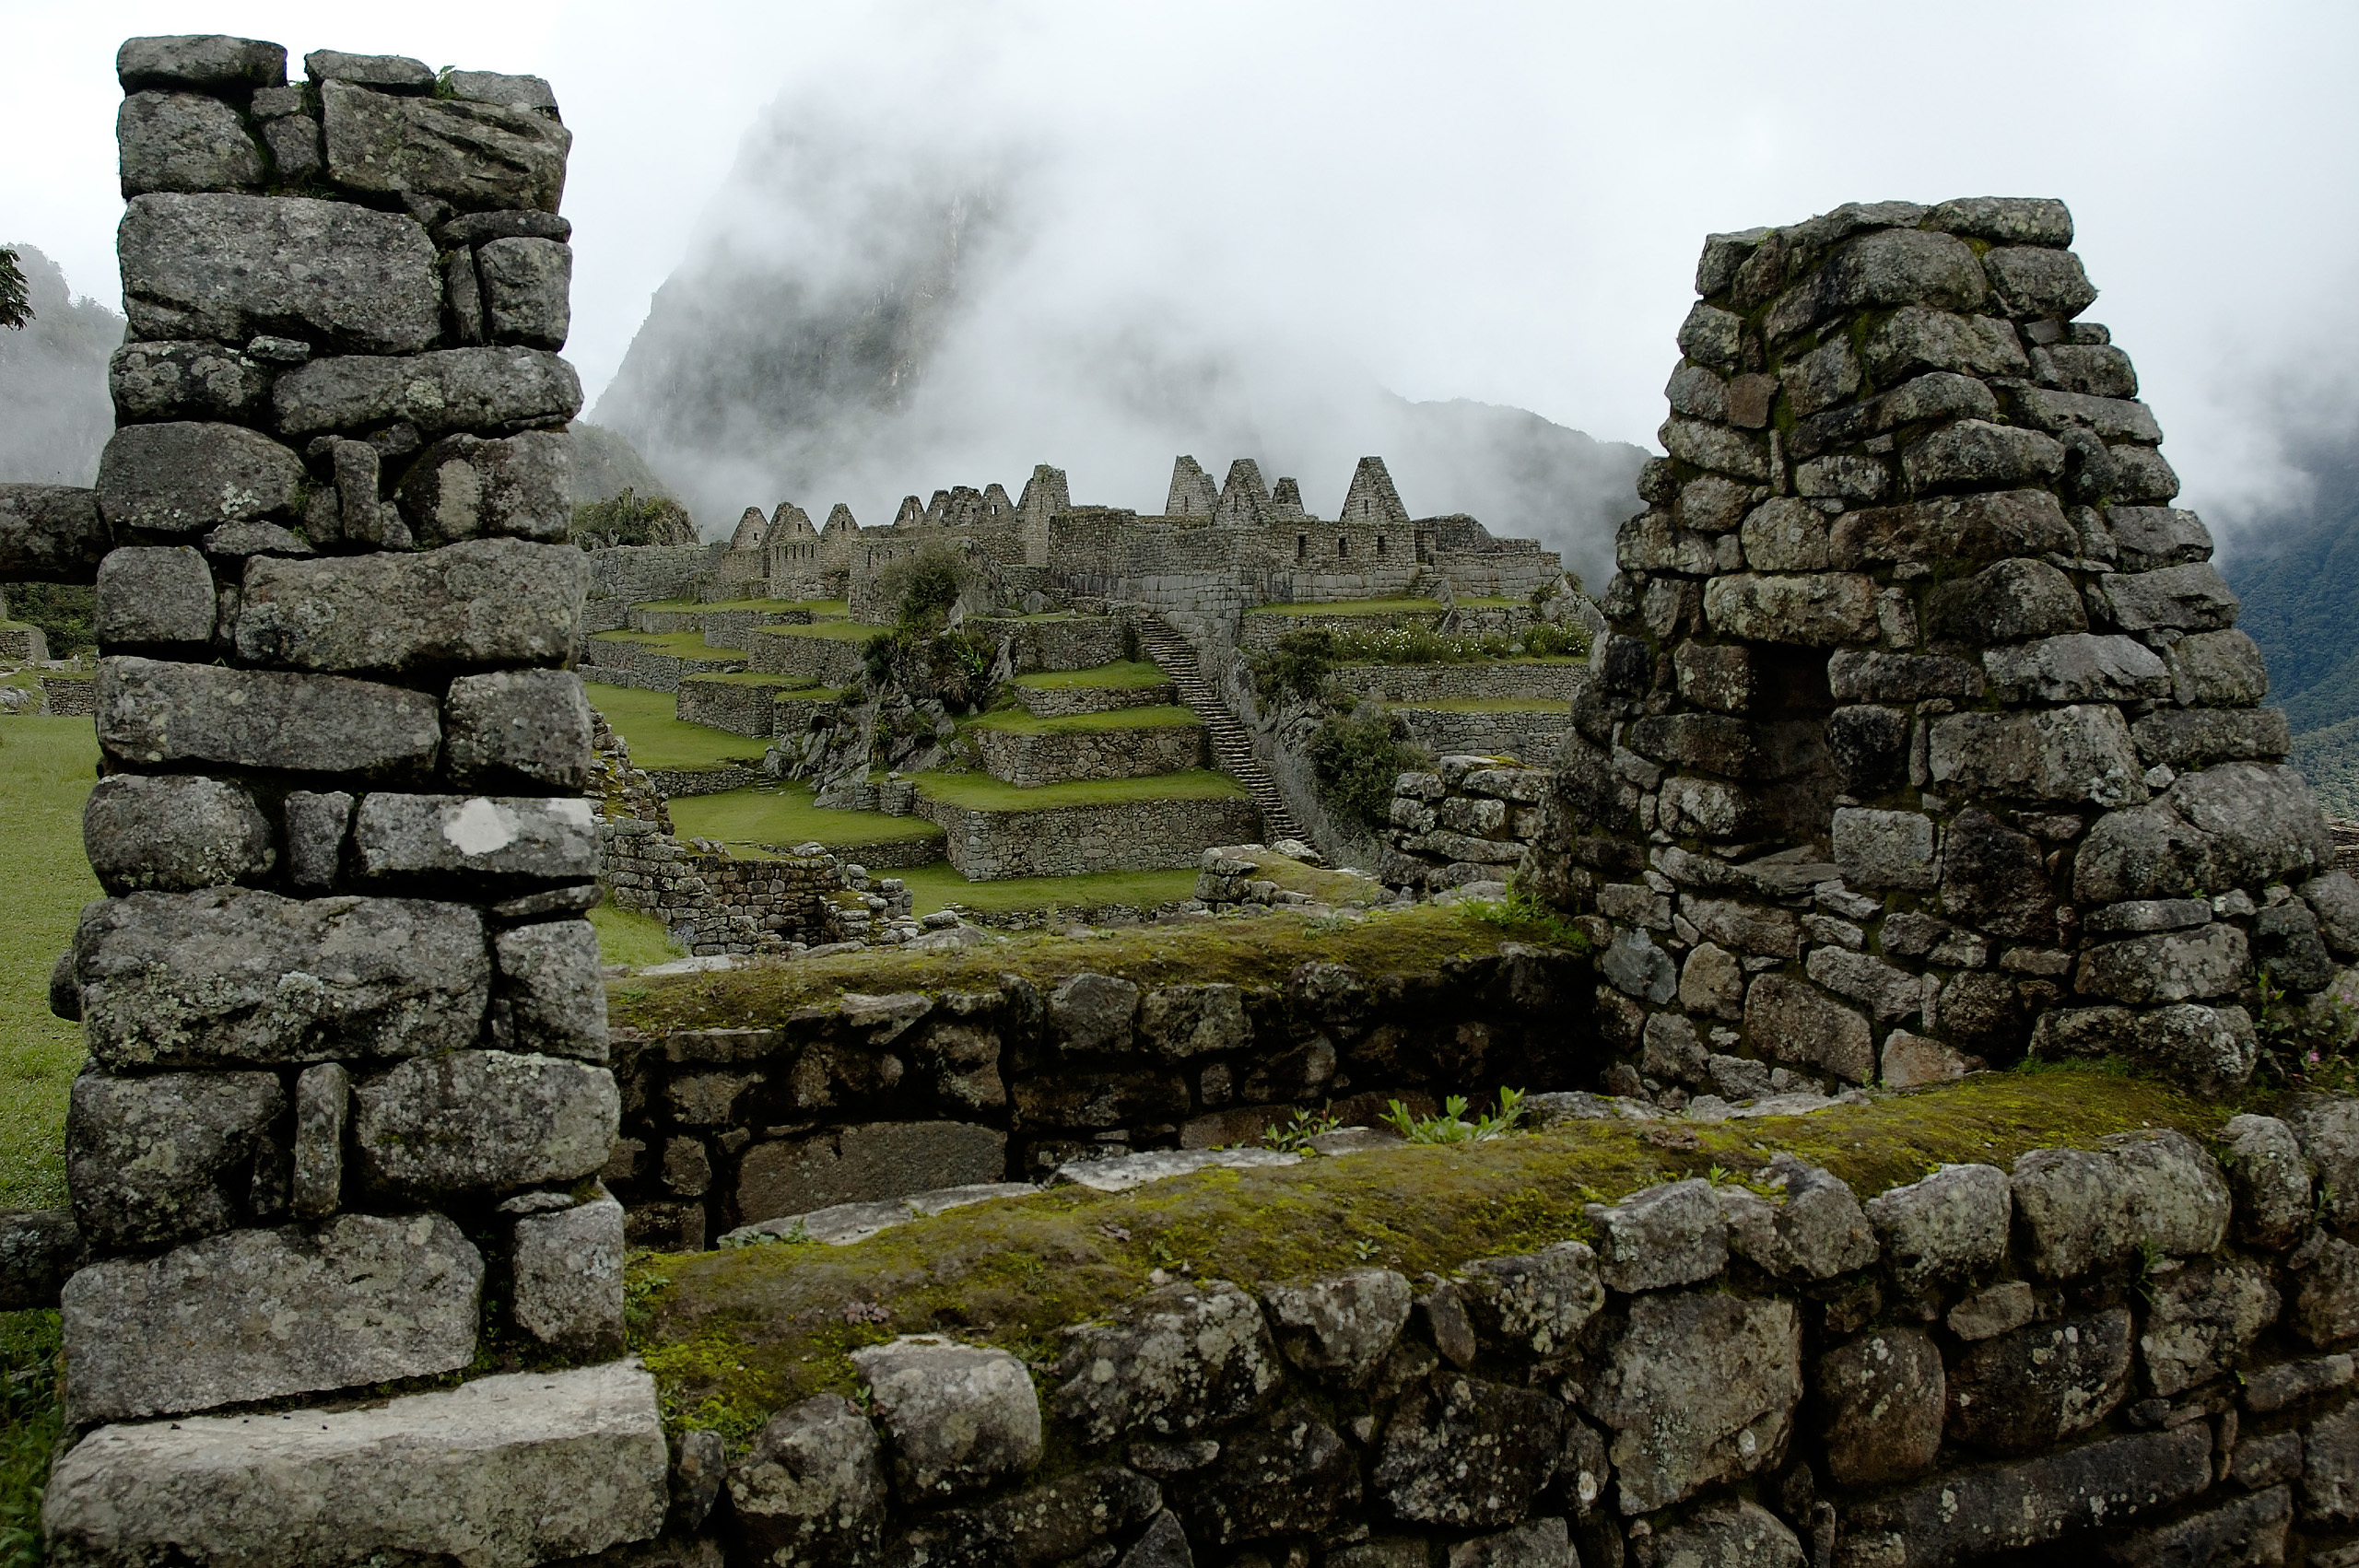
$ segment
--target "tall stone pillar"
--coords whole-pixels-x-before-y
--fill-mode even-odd
[[[0,511],[0,568],[33,576],[95,560],[102,772],[85,817],[89,860],[110,897],[86,910],[55,990],[87,1027],[90,1065],[73,1088],[67,1136],[72,1203],[89,1259],[62,1288],[67,1450],[52,1478],[44,1519],[63,1562],[543,1562],[654,1535],[665,1511],[665,1457],[650,1379],[622,1353],[622,1211],[599,1184],[619,1116],[590,907],[597,896],[590,712],[569,661],[588,568],[567,537],[574,372],[556,353],[568,333],[569,225],[557,214],[569,138],[545,81],[321,51],[290,86],[278,45],[203,36],[131,40],[121,50],[122,277],[131,334],[111,367],[119,419],[90,508],[69,494],[15,495]]]
[[[1605,639],[1563,762],[1561,895],[1602,918],[1600,1025],[1653,1091],[1753,1097],[1783,1073],[1846,1083],[1925,1082],[2024,1054],[2129,1056],[2207,1089],[2247,1079],[2261,1039],[2349,1038],[2349,1013],[2312,1000],[2330,987],[2359,995],[2359,890],[2341,872],[2311,791],[2287,766],[2284,716],[2261,706],[2267,676],[2197,516],[2169,505],[2179,489],[2128,357],[2082,314],[2095,300],[2060,202],[1989,199],[1849,206],[1794,227],[1711,237],[1702,254],[1657,459],[1640,481],[1649,509],[1622,527]]]

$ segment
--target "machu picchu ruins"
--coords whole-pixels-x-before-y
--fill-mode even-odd
[[[17,1560],[92,1568],[1983,1568],[2085,1560],[2136,1568],[2351,1568],[2359,1541],[2359,882],[2301,772],[2261,655],[2097,300],[2060,199],[1885,201],[1705,239],[1659,437],[1595,596],[1556,553],[1461,514],[1415,517],[1376,455],[1320,518],[1297,478],[1177,458],[1161,513],[1074,501],[1065,471],[907,497],[890,523],[780,499],[704,543],[676,501],[574,497],[570,133],[548,80],[371,55],[194,34],[129,39],[117,56],[124,341],[96,486],[0,483],[0,576],[19,596],[87,590],[88,659],[61,659],[0,600],[0,755],[26,863],[70,820],[87,891],[65,951],[39,953],[50,1012],[74,1029],[50,1204],[0,1210],[0,1334]]]

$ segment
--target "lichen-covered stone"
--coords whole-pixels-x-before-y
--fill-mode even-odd
[[[116,648],[125,645],[205,644],[213,638],[217,613],[217,587],[202,553],[190,546],[121,547],[110,553],[98,570],[93,627],[101,645]]]
[[[570,134],[558,121],[534,111],[465,99],[393,96],[331,80],[320,88],[330,179],[343,187],[368,194],[413,193],[440,198],[466,211],[532,209],[556,212],[562,193]]]
[[[604,1166],[616,1137],[621,1106],[612,1073],[562,1059],[487,1050],[460,1050],[410,1059],[358,1085],[353,1136],[362,1177],[380,1189],[412,1194],[496,1191],[577,1180]]]
[[[119,81],[125,93],[152,88],[194,88],[224,93],[278,86],[286,82],[286,50],[278,44],[227,35],[161,35],[129,38],[119,48],[115,64]]]
[[[2298,1141],[2291,1126],[2277,1117],[2247,1113],[2230,1118],[2222,1131],[2219,1159],[2233,1199],[2236,1237],[2248,1245],[2275,1251],[2293,1245],[2309,1222],[2312,1204],[2312,1180]]]
[[[512,1261],[511,1314],[516,1325],[538,1341],[576,1356],[613,1355],[621,1350],[623,1341],[624,1213],[620,1203],[601,1188],[592,1199],[552,1211],[525,1214],[516,1221]]]
[[[11,579],[89,584],[112,543],[94,490],[85,487],[23,484],[0,484],[0,572]]]
[[[1906,1480],[1931,1469],[1939,1454],[1946,1411],[1946,1383],[1941,1353],[1923,1332],[1904,1328],[1869,1332],[1825,1353],[1817,1363],[1813,1389],[1830,1475],[1840,1485],[1873,1486]]]
[[[307,481],[301,460],[292,451],[261,433],[239,426],[215,422],[181,421],[122,427],[110,439],[100,459],[97,487],[100,508],[111,528],[184,534],[211,530],[224,523],[271,518],[292,519]]]
[[[2117,1263],[2149,1246],[2177,1257],[2212,1253],[2224,1237],[2230,1209],[2229,1191],[2211,1154],[2181,1132],[2165,1130],[2112,1134],[2099,1140],[2096,1150],[2046,1149],[2019,1157],[2011,1185],[2028,1265],[2045,1279],[2066,1279]]]
[[[874,1561],[881,1545],[888,1502],[883,1446],[874,1427],[849,1401],[834,1394],[802,1400],[769,1419],[748,1454],[730,1467],[727,1481],[736,1527],[758,1561],[786,1568],[863,1564]]]
[[[587,920],[573,919],[524,925],[501,932],[494,939],[494,948],[511,1019],[515,1045],[522,1050],[602,1062],[607,1058],[606,1000],[596,932]]]
[[[2131,1354],[2131,1322],[2126,1309],[2118,1308],[2086,1316],[2034,1325],[1972,1345],[1947,1375],[1950,1437],[1991,1453],[2017,1455],[2045,1447],[2097,1423],[2118,1404],[2126,1392]]]
[[[262,878],[276,860],[270,824],[243,788],[200,775],[145,776],[120,773],[99,781],[86,802],[83,815],[83,842],[94,872],[110,894],[187,891]]]
[[[95,697],[100,743],[111,755],[135,766],[195,761],[311,774],[341,771],[365,778],[419,772],[431,765],[441,739],[439,707],[430,694],[341,677],[309,676],[126,657],[101,660]]]
[[[298,1220],[319,1220],[335,1211],[341,1205],[345,1138],[350,1109],[350,1077],[342,1063],[327,1062],[307,1067],[297,1077],[294,1097],[294,1138],[291,1158],[289,1209]]]
[[[840,1203],[882,1200],[919,1192],[999,1181],[1007,1173],[1006,1133],[999,1129],[958,1121],[867,1122],[800,1139],[760,1142],[748,1149],[740,1163],[736,1197],[739,1213],[749,1222],[803,1213]]]
[[[1240,989],[1226,982],[1162,988],[1146,993],[1141,1000],[1137,1028],[1140,1038],[1161,1057],[1174,1060],[1241,1049],[1250,1043],[1252,1033]]]
[[[2286,1325],[2297,1340],[2323,1349],[2359,1336],[2359,1248],[2330,1235],[2318,1242],[2306,1266],[2294,1276],[2293,1294],[2285,1315]]]
[[[247,567],[236,634],[239,654],[247,661],[310,671],[399,673],[448,664],[491,665],[557,663],[569,657],[588,582],[587,556],[575,547],[486,539],[413,555],[388,553],[305,560],[256,557]]]
[[[958,1345],[937,1336],[918,1336],[855,1351],[851,1357],[866,1383],[890,1445],[892,1469],[902,1499],[914,1504],[987,1487],[1021,1475],[1036,1465],[1043,1449],[1040,1413],[1029,1374],[1017,1359],[1002,1350]]]
[[[466,790],[520,780],[554,790],[578,789],[587,782],[592,769],[592,717],[580,675],[569,670],[521,670],[460,677],[452,682],[443,705],[447,766],[452,781]]]
[[[2118,1007],[2049,1009],[2039,1017],[2031,1044],[2031,1055],[2047,1059],[2122,1058],[2138,1062],[2152,1071],[2205,1094],[2217,1094],[2248,1082],[2258,1060],[2259,1040],[2249,1017],[2241,1007],[2179,1003],[2147,1012]]]
[[[1328,1532],[1361,1502],[1362,1483],[1356,1457],[1338,1433],[1307,1404],[1277,1411],[1265,1424],[1223,1441],[1219,1461],[1195,1478],[1183,1508],[1191,1539],[1214,1547],[1232,1547],[1248,1541]]]
[[[264,157],[235,111],[219,99],[204,94],[147,90],[127,94],[117,113],[122,195],[127,200],[150,192],[252,191],[262,184],[265,172]]]
[[[1611,1447],[1624,1514],[1644,1514],[1691,1495],[1705,1486],[1758,1471],[1775,1463],[1784,1447],[1802,1390],[1800,1318],[1790,1302],[1679,1293],[1639,1296],[1632,1305],[1628,1327],[1582,1404],[1615,1434]]]
[[[2150,1306],[2138,1345],[2153,1393],[2171,1398],[2233,1369],[2262,1330],[2277,1320],[2280,1294],[2263,1269],[2236,1260],[2190,1259],[2173,1270],[2149,1277]]]
[[[1849,1185],[1831,1174],[1780,1152],[1761,1175],[1783,1191],[1783,1202],[1774,1202],[1733,1183],[1714,1189],[1728,1230],[1729,1249],[1774,1276],[1785,1280],[1822,1280],[1872,1266],[1881,1252],[1875,1234]]]
[[[1607,1286],[1625,1293],[1656,1290],[1706,1280],[1726,1269],[1729,1251],[1727,1231],[1710,1184],[1699,1178],[1647,1188],[1613,1206],[1588,1204],[1585,1211],[1597,1235],[1597,1270]]]
[[[1498,1345],[1543,1357],[1567,1348],[1604,1302],[1604,1287],[1595,1253],[1582,1242],[1567,1240],[1526,1255],[1478,1260],[1466,1266],[1462,1297],[1484,1336]]]
[[[1907,1288],[1971,1276],[1995,1266],[2005,1254],[2013,1204],[2007,1175],[1988,1164],[1944,1165],[1920,1180],[1880,1193],[1863,1207],[1896,1280]]]
[[[508,346],[460,348],[392,357],[334,357],[320,358],[278,378],[271,392],[279,429],[290,436],[366,427],[391,420],[406,420],[429,439],[453,431],[513,431],[555,425],[572,418],[580,410],[582,395],[577,374],[565,360],[545,350]]]
[[[2148,793],[2132,735],[2118,708],[2108,705],[2083,704],[2031,712],[1949,714],[1934,720],[1930,727],[1927,756],[1931,778],[1937,784],[1978,793],[2111,806],[2145,801]]]
[[[2281,1483],[2244,1497],[2236,1497],[2184,1517],[2133,1530],[2100,1547],[2100,1560],[2127,1568],[2168,1564],[2245,1564],[2271,1568],[2284,1562],[2294,1510],[2290,1489]]]
[[[1408,1316],[1411,1298],[1409,1281],[1394,1270],[1366,1268],[1297,1285],[1265,1285],[1261,1297],[1283,1353],[1297,1366],[1352,1387],[1364,1384],[1389,1353]]]
[[[449,436],[425,450],[404,474],[396,492],[403,515],[421,542],[436,546],[482,535],[562,543],[570,528],[574,438],[562,431],[527,431],[500,440],[463,434]]]
[[[1840,1004],[1815,987],[1774,972],[1756,977],[1747,990],[1744,1016],[1745,1037],[1773,1059],[1819,1066],[1851,1082],[1866,1082],[1874,1073],[1873,1037],[1866,1017]]]
[[[1079,1429],[1086,1442],[1097,1445],[1141,1428],[1165,1437],[1186,1434],[1245,1415],[1280,1379],[1276,1351],[1254,1299],[1226,1281],[1181,1281],[1152,1290],[1117,1310],[1108,1322],[1069,1329],[1069,1347],[1056,1367],[1055,1413]]]
[[[1139,988],[1131,981],[1084,971],[1062,982],[1048,997],[1048,1019],[1059,1048],[1070,1053],[1125,1053],[1132,1047],[1133,1023],[1139,1004]]]
[[[76,1224],[94,1245],[110,1249],[177,1243],[257,1220],[277,1219],[286,1200],[286,1158],[271,1138],[287,1103],[278,1077],[267,1072],[161,1073],[126,1079],[86,1071],[73,1082],[65,1129],[66,1166]]]
[[[572,253],[569,245],[542,238],[511,237],[491,240],[475,248],[475,265],[482,287],[486,329],[491,341],[554,350],[563,347],[569,332],[569,290]]]
[[[594,810],[587,799],[371,793],[361,799],[354,818],[353,839],[362,874],[373,878],[458,873],[577,882],[598,873],[598,852]]]
[[[1653,1544],[1655,1562],[1661,1568],[1802,1568],[1806,1560],[1802,1545],[1791,1529],[1767,1510],[1750,1501],[1736,1500],[1699,1511],[1680,1524],[1657,1532]],[[1540,1556],[1531,1560],[1535,1568],[1544,1562],[1554,1568],[1567,1561],[1561,1556],[1552,1560]]]
[[[439,1374],[465,1366],[474,1357],[482,1262],[475,1249],[448,1219],[428,1212],[398,1218],[345,1213],[317,1229],[241,1230],[213,1236],[151,1258],[125,1258],[94,1263],[68,1280],[62,1296],[66,1418],[76,1424],[115,1421]]]
[[[1444,1372],[1405,1396],[1383,1432],[1371,1480],[1393,1515],[1407,1521],[1463,1528],[1492,1528],[1520,1521],[1553,1476],[1559,1457],[1565,1417],[1562,1402],[1541,1393]]]
[[[141,893],[86,908],[75,942],[75,975],[92,1059],[110,1071],[162,1066],[269,1065],[441,1052],[475,1043],[487,1004],[491,967],[480,915],[465,906],[402,899],[334,898],[298,901],[262,892],[221,888],[183,895]]]

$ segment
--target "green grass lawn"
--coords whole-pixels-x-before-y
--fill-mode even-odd
[[[942,829],[923,818],[893,816],[879,813],[828,810],[815,806],[813,790],[798,785],[763,785],[710,795],[675,798],[668,804],[678,837],[711,838],[734,847],[769,845],[787,848],[810,840],[835,847],[942,837]]]
[[[1014,676],[1012,685],[1039,689],[1134,689],[1169,684],[1171,676],[1156,664],[1144,661],[1121,661],[1089,670],[1032,673]]]
[[[48,980],[54,958],[69,945],[80,907],[102,895],[85,860],[80,829],[82,806],[94,781],[98,750],[91,719],[0,716],[0,838],[9,846],[0,860],[0,1207],[60,1208],[66,1200],[62,1135],[68,1091],[84,1056],[81,1029],[49,1012]]]
[[[1039,719],[1020,709],[990,713],[972,721],[969,727],[1022,734],[1053,734],[1202,726],[1202,719],[1190,709],[1177,705],[1120,708],[1103,712]]]
[[[716,649],[706,645],[701,632],[649,633],[627,631],[612,631],[593,634],[593,639],[629,643],[684,659],[742,661],[746,656],[743,649]]]
[[[807,625],[787,625],[755,627],[754,634],[757,636],[814,638],[863,643],[883,633],[889,628],[845,620],[816,621]]]
[[[660,964],[685,955],[683,948],[673,942],[661,922],[650,915],[619,907],[610,900],[591,910],[588,918],[597,932],[601,957],[604,964],[640,966]]]
[[[1241,785],[1226,775],[1204,769],[1134,778],[1083,781],[1024,788],[1007,784],[977,773],[921,773],[913,778],[924,796],[969,809],[993,811],[1026,811],[1152,801],[1243,798],[1247,793]]]
[[[1198,872],[1192,870],[1096,872],[1072,876],[1014,878],[979,883],[968,882],[945,861],[923,867],[883,873],[899,877],[913,895],[915,912],[923,915],[954,904],[980,913],[1058,908],[1076,909],[1119,904],[1145,909],[1192,896]]]
[[[1386,704],[1387,708],[1454,712],[1536,712],[1568,713],[1569,706],[1567,698],[1529,698],[1464,699],[1445,699]]]
[[[675,715],[675,697],[670,694],[586,682],[588,700],[627,742],[634,767],[673,770],[708,769],[732,763],[758,763],[765,750],[764,743],[704,726],[680,721]]]

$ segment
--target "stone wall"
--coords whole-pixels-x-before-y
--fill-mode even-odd
[[[916,812],[942,826],[947,836],[943,853],[968,881],[1080,874],[1092,872],[1180,869],[1196,864],[1203,845],[1259,841],[1262,813],[1250,798],[1165,799],[1020,810],[975,809],[919,795]]]
[[[749,738],[768,741],[775,731],[777,700],[781,692],[796,689],[797,677],[780,677],[767,684],[738,677],[690,676],[680,681],[675,712],[681,721],[704,725]]]
[[[726,547],[716,544],[687,545],[618,546],[590,553],[591,576],[584,628],[588,632],[627,628],[631,605],[640,603],[698,599],[702,584],[710,579]]]
[[[1405,772],[1398,778],[1377,873],[1390,886],[1436,890],[1479,882],[1506,881],[1545,830],[1544,807],[1556,788],[1553,771],[1486,755],[1440,756],[1434,772]]]
[[[2071,216],[2052,200],[1848,206],[1804,224],[1708,240],[1657,459],[1640,481],[1649,509],[1623,525],[1606,638],[1558,771],[1561,829],[1542,869],[1567,903],[1604,917],[1603,1024],[1659,1085],[1705,1086],[1721,1057],[1809,1064],[1853,1081],[1954,1072],[2034,1052],[2130,1057],[2205,1089],[2242,1082],[2254,1067],[2265,972],[2281,1046],[2340,1047],[2359,1023],[2323,992],[2359,991],[2359,888],[2332,866],[2332,844],[2306,784],[2286,766],[2283,715],[2259,706],[2267,676],[2195,514],[2169,507],[2177,486],[2128,357],[2081,314],[2097,294],[2071,250]]]
[[[56,1562],[458,1560],[539,1562],[654,1536],[665,1519],[667,1463],[651,1379],[622,1350],[622,1210],[595,1182],[619,1120],[594,931],[580,915],[598,900],[589,708],[569,661],[593,568],[566,539],[575,375],[563,360],[570,256],[557,207],[569,137],[543,81],[320,51],[291,87],[277,45],[209,37],[130,40],[121,51],[122,279],[130,331],[110,370],[119,418],[92,497],[17,490],[0,509],[0,575],[95,579],[100,778],[87,807],[84,837],[107,899],[88,907],[52,991],[88,1038],[67,1117],[65,1164],[85,1262],[61,1288],[66,1435],[44,1509]],[[358,1412],[305,1409],[461,1376],[480,1380]]]
[[[1346,692],[1391,702],[1422,702],[1545,697],[1569,702],[1590,673],[1586,661],[1568,660],[1544,661],[1509,659],[1469,663],[1345,664],[1332,669],[1328,683]]]
[[[33,663],[44,661],[50,657],[46,637],[41,628],[30,624],[7,621],[5,617],[5,605],[0,605],[0,661],[18,663]]]
[[[757,673],[799,676],[834,689],[858,684],[864,672],[862,642],[843,638],[787,635],[757,630],[748,640],[746,669]]]
[[[618,907],[652,916],[693,955],[779,954],[839,940],[832,897],[843,885],[841,862],[830,855],[749,860],[686,847],[651,822],[612,818],[598,825],[604,878]]]
[[[1015,685],[1007,688],[1029,714],[1037,718],[1062,718],[1121,710],[1124,708],[1172,705],[1176,700],[1175,686],[1168,683],[1133,687],[1042,687]]]
[[[95,715],[98,683],[89,676],[45,674],[41,677],[42,714],[54,717],[90,717]]]
[[[983,724],[968,731],[992,778],[1024,787],[1083,780],[1148,777],[1203,767],[1209,760],[1205,731],[1199,723],[1123,729],[1043,732],[1000,730]]]
[[[646,771],[666,797],[678,797],[725,793],[762,782],[768,775],[758,763],[749,762],[742,764],[722,764],[706,767],[673,769],[651,768]]]
[[[1410,742],[1429,755],[1473,754],[1510,757],[1527,761],[1552,758],[1572,721],[1563,708],[1468,709],[1406,706],[1392,709],[1392,717]]]
[[[1433,1096],[1495,1081],[1555,1086],[1578,1070],[1563,1050],[1562,1012],[1582,995],[1585,966],[1567,954],[1510,946],[1502,956],[1454,961],[1438,972],[1366,976],[1341,965],[1304,964],[1283,989],[1203,983],[1149,989],[1116,977],[1086,973],[1039,986],[1010,975],[990,990],[843,996],[795,1012],[783,1025],[616,1036],[625,1126],[606,1177],[629,1210],[636,1245],[701,1247],[736,1225],[973,1183],[1045,1177],[1064,1161],[1150,1150],[1250,1143],[1296,1105],[1334,1100],[1348,1120],[1373,1121],[1391,1096],[1428,1104]]]
[[[711,655],[681,654],[664,646],[615,638],[587,637],[580,644],[580,665],[585,678],[598,683],[676,695],[684,677],[698,673],[739,672],[747,668],[747,660],[740,653],[717,650]]]
[[[2310,1203],[2359,1157],[2349,1102],[2311,1100],[2230,1123],[2224,1161],[2178,1131],[2129,1132],[1993,1164],[1949,1164],[1911,1184],[1868,1195],[1788,1153],[1724,1180],[1679,1179],[1587,1211],[1587,1238],[1468,1262],[1444,1278],[1366,1267],[1257,1285],[1163,1276],[1029,1367],[1004,1350],[921,1336],[851,1352],[867,1400],[821,1394],[780,1411],[729,1470],[723,1513],[708,1526],[732,1562],[767,1561],[778,1542],[835,1561],[1186,1563],[1637,1565],[1640,1568],[1896,1568],[2071,1561],[2140,1565],[2343,1564],[2359,1514],[2359,1389],[2345,1345],[2359,1325],[2359,1251],[2311,1221]]]
[[[1018,673],[1092,670],[1123,659],[1125,641],[1122,621],[1110,615],[1038,620],[977,618],[968,624],[981,635],[1010,645],[1012,669]]]

